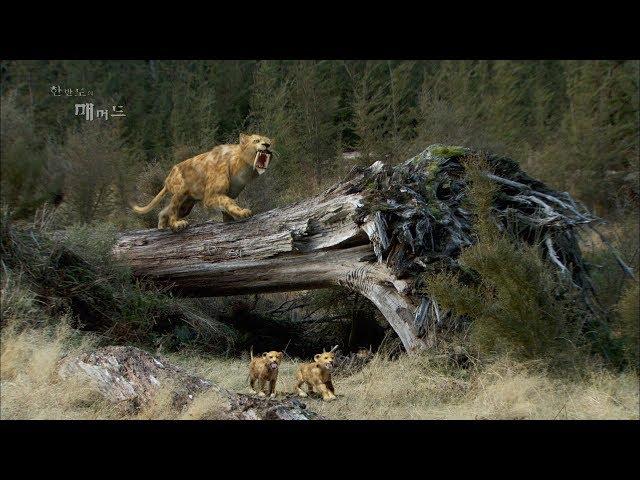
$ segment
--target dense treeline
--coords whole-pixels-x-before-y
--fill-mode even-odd
[[[331,184],[356,164],[367,165],[377,160],[399,163],[433,143],[465,145],[507,154],[521,163],[523,169],[560,190],[566,190],[613,224],[608,235],[624,260],[638,269],[638,185],[640,61],[195,61],[143,60],[138,61],[3,61],[0,66],[2,84],[1,149],[2,253],[18,258],[16,251],[29,243],[9,228],[16,220],[42,219],[42,206],[56,207],[48,220],[56,229],[66,227],[79,235],[74,248],[79,256],[92,254],[88,246],[99,243],[85,231],[88,224],[98,233],[106,223],[125,228],[156,225],[155,214],[139,217],[130,212],[129,201],[146,202],[156,194],[172,164],[224,142],[235,143],[240,132],[259,132],[276,139],[275,158],[268,171],[239,200],[256,212],[304,198]],[[292,349],[306,350],[309,326],[291,328],[289,310],[282,314],[278,305],[265,305],[266,316],[255,310],[257,302],[184,304],[121,279],[127,274],[108,270],[109,245],[100,245],[100,268],[88,277],[58,279],[40,241],[24,250],[36,250],[43,264],[3,263],[3,312],[21,311],[32,317],[31,300],[54,294],[49,290],[23,296],[17,281],[24,270],[40,286],[72,285],[61,295],[73,294],[69,309],[82,303],[85,325],[95,311],[120,312],[109,317],[108,330],[117,338],[149,338],[152,330],[162,342],[168,331],[179,345],[197,338],[226,352],[247,348],[267,333],[293,339]],[[600,338],[610,339],[621,331],[632,343],[629,350],[637,353],[637,283],[629,283],[616,268],[615,259],[592,241],[584,245],[603,310],[612,321]],[[382,334],[372,306],[343,292],[317,292],[307,298],[308,309],[351,320],[351,324],[320,326],[323,336],[345,337],[344,345],[357,346],[359,341],[377,342]],[[88,120],[74,114],[74,104],[90,102],[98,109],[123,106],[126,117]],[[370,320],[369,337],[354,333]],[[66,96],[64,89],[83,90],[87,96]],[[207,218],[212,215],[197,207],[191,216]],[[244,332],[237,318],[252,319]],[[60,86],[61,95],[53,95],[51,88]],[[99,295],[88,287],[100,286]]]
[[[73,169],[83,168],[83,178],[99,177],[98,186],[104,188],[99,199],[73,198],[81,193],[67,192],[68,200],[83,206],[82,220],[98,219],[120,205],[126,211],[126,196],[145,165],[158,163],[162,175],[169,164],[222,142],[235,142],[240,131],[260,131],[276,139],[278,157],[270,174],[246,196],[254,208],[265,208],[303,196],[329,183],[356,162],[369,163],[379,158],[395,163],[433,142],[464,144],[507,152],[521,162],[529,172],[577,196],[602,216],[637,200],[638,116],[639,63],[635,61],[147,61],[7,61],[1,65],[3,109],[2,124],[3,186],[7,196],[27,196],[27,189],[35,200],[21,206],[28,215],[40,200],[59,191],[82,189]],[[74,104],[87,101],[100,108],[123,104],[127,117],[88,121],[74,115]],[[65,88],[93,91],[93,97],[65,96]],[[108,196],[114,204],[109,209],[100,206]],[[53,96],[51,86],[61,86],[62,95]],[[360,157],[342,157],[348,151],[360,151]],[[32,180],[38,174],[49,192]],[[80,150],[102,159],[81,158]],[[30,174],[16,172],[27,167]]]

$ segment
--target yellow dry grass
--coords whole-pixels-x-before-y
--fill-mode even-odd
[[[175,412],[171,406],[174,389],[172,385],[164,385],[145,408],[134,414],[103,399],[94,386],[75,377],[63,380],[58,376],[58,362],[66,354],[77,354],[93,345],[91,337],[77,333],[63,323],[54,330],[27,330],[19,333],[4,329],[0,338],[0,419],[198,419],[219,419],[223,406],[223,401],[213,390],[198,396],[183,412]]]
[[[27,330],[20,333],[3,330],[0,345],[0,419],[77,419],[118,418],[116,410],[107,402],[87,383],[74,379],[63,381],[57,374],[57,362],[64,354],[77,352],[89,346],[90,338],[85,336],[78,342],[71,329],[62,324],[53,331]]]
[[[570,378],[554,376],[536,363],[519,363],[505,357],[491,363],[466,370],[446,366],[438,356],[426,354],[419,356],[402,356],[395,361],[378,356],[360,372],[334,380],[338,400],[326,403],[316,398],[304,399],[309,408],[331,419],[639,419],[638,375],[634,372],[613,373],[594,364]],[[224,401],[212,390],[198,396],[184,412],[176,412],[171,409],[171,386],[165,387],[148,407],[134,415],[123,411],[103,400],[90,385],[78,381],[62,380],[57,375],[57,361],[66,353],[76,353],[91,346],[91,338],[79,335],[67,327],[61,326],[54,331],[28,330],[21,333],[2,332],[0,366],[0,419],[220,419]],[[196,374],[237,392],[248,392],[247,360],[213,358],[183,353],[168,355],[168,359]],[[286,358],[282,365],[277,387],[280,394],[292,392],[296,362]]]
[[[443,366],[441,359],[426,354],[421,356],[402,356],[394,361],[378,356],[361,371],[347,377],[334,379],[338,400],[326,403],[316,398],[304,399],[310,409],[330,419],[640,419],[639,388],[638,375],[634,372],[613,373],[597,365],[593,364],[571,378],[559,377],[546,372],[542,365],[532,362],[525,364],[504,357],[484,366],[467,371]],[[180,355],[173,355],[171,359],[191,371],[214,381],[231,390],[248,393],[247,362]],[[296,362],[289,359],[282,363],[277,385],[278,394],[292,393]]]

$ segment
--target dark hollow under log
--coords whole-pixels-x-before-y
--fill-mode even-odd
[[[397,333],[408,352],[424,348],[430,323],[442,320],[436,303],[416,292],[416,280],[429,264],[454,262],[461,249],[474,243],[473,219],[462,203],[466,193],[464,163],[482,157],[491,168],[487,175],[500,187],[495,207],[496,220],[505,230],[516,224],[519,240],[544,239],[542,246],[552,263],[581,287],[588,287],[588,278],[575,237],[575,227],[596,220],[567,194],[556,192],[527,175],[511,160],[463,148],[434,145],[403,164],[391,167],[378,162],[367,168],[354,168],[347,178],[313,198],[259,214],[245,220],[227,223],[209,222],[190,226],[181,233],[152,229],[121,233],[114,248],[115,256],[129,265],[135,275],[167,286],[184,296],[216,296],[322,288],[342,285],[361,293],[375,304]]]

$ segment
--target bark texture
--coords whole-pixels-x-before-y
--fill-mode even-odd
[[[413,315],[416,307],[410,295],[411,283],[396,277],[388,266],[378,261],[369,235],[376,235],[374,220],[367,217],[357,220],[365,204],[360,185],[366,178],[383,168],[379,162],[368,169],[355,170],[347,180],[309,200],[266,212],[241,221],[226,223],[210,222],[191,226],[179,233],[154,229],[127,232],[120,235],[114,250],[116,257],[125,261],[136,275],[170,287],[180,294],[194,296],[216,296],[266,292],[302,290],[343,285],[356,290],[371,300],[381,311],[398,334],[408,352],[424,345],[413,330]]]
[[[457,268],[457,258],[461,249],[474,243],[473,216],[465,207],[466,187],[465,164],[481,159],[489,168],[486,174],[499,187],[494,209],[496,224],[518,241],[534,242],[543,239],[542,248],[552,264],[580,288],[589,289],[589,278],[578,247],[575,226],[592,224],[596,219],[566,193],[557,192],[527,175],[510,159],[464,148],[432,145],[415,157],[393,167],[377,162],[367,168],[357,167],[342,181],[317,196],[295,204],[265,212],[241,221],[226,223],[209,222],[190,226],[180,234],[152,229],[121,233],[114,249],[114,256],[130,265],[134,274],[167,286],[184,295],[214,296],[320,288],[342,285],[361,293],[375,304],[397,333],[408,352],[427,346],[430,334],[447,318],[434,300],[420,294],[420,282],[424,273],[445,268]]]

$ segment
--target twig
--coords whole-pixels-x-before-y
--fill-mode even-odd
[[[626,275],[627,275],[632,279],[637,282],[639,281],[635,276],[632,268],[627,265],[622,259],[616,250],[597,229],[592,225],[588,224],[587,226],[597,234],[602,242],[608,247],[616,259],[618,263]]]

